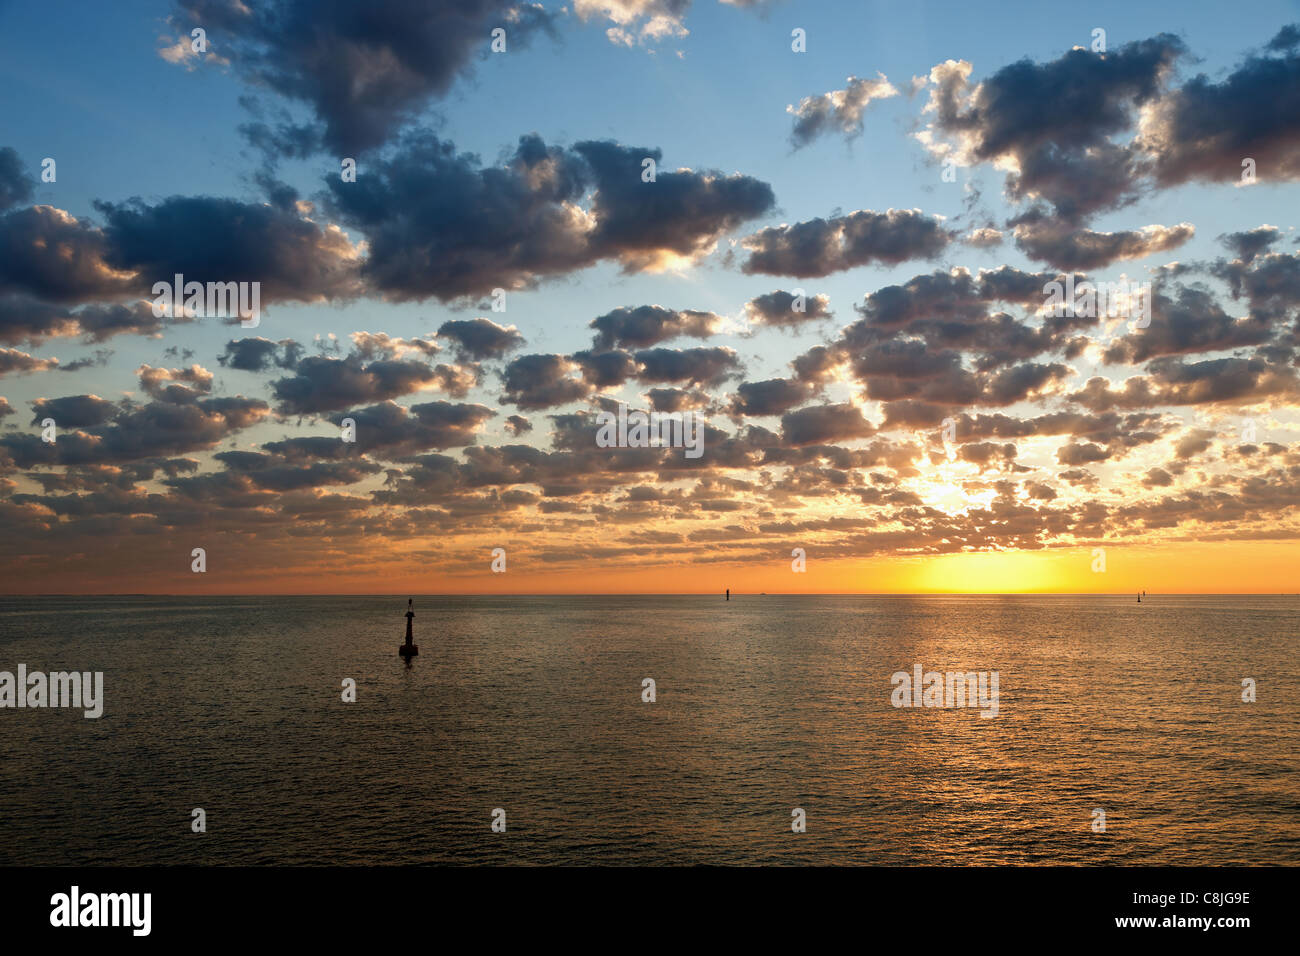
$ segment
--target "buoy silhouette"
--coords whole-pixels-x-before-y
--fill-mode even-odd
[[[399,646],[399,656],[403,657],[409,663],[411,657],[418,655],[419,651],[418,645],[413,644],[413,619],[414,615],[413,606],[413,599],[408,599],[408,610],[406,613],[406,626],[405,641],[403,645]]]

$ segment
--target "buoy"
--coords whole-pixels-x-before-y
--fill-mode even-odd
[[[408,664],[411,657],[418,655],[419,651],[418,645],[413,644],[413,619],[414,615],[413,606],[413,599],[408,599],[408,610],[406,613],[406,626],[405,641],[403,645],[399,646],[399,655],[407,660]]]

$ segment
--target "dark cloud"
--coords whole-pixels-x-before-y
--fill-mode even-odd
[[[35,181],[27,172],[17,152],[11,147],[2,147],[0,151],[0,214],[11,207],[30,201],[34,194]]]
[[[419,452],[472,445],[481,426],[497,413],[481,405],[440,401],[413,405],[408,409],[389,401],[367,407],[354,409],[332,416],[330,420],[340,425],[345,417],[355,421],[355,443],[345,443],[337,439],[324,439],[336,446],[378,456],[392,458],[415,454]],[[279,443],[269,443],[264,446],[267,450],[291,456],[300,451],[310,450],[311,446],[294,447],[294,439]]]
[[[77,372],[88,368],[101,367],[105,366],[114,353],[111,349],[98,349],[92,354],[65,364],[58,364],[58,370],[67,373]]]
[[[1293,402],[1300,394],[1300,380],[1294,367],[1273,363],[1259,355],[1248,358],[1219,358],[1190,363],[1176,357],[1154,358],[1147,366],[1147,374],[1128,379],[1119,387],[1113,387],[1105,378],[1095,377],[1089,380],[1082,389],[1066,397],[1094,411],[1146,408],[1163,405],[1236,405],[1274,398]]]
[[[1104,461],[1111,457],[1111,453],[1108,449],[1093,443],[1072,443],[1061,446],[1058,450],[1057,455],[1058,462],[1063,465],[1078,465]]]
[[[221,198],[199,197],[172,197],[152,206],[135,199],[121,204],[97,202],[96,207],[105,218],[105,261],[116,269],[138,271],[141,294],[151,294],[154,282],[173,282],[175,273],[183,275],[186,282],[260,282],[261,303],[278,300],[310,302],[358,295],[356,251],[340,229],[321,226],[294,210]]]
[[[501,167],[482,167],[475,156],[456,153],[454,146],[426,133],[408,135],[396,151],[370,162],[367,174],[351,184],[327,178],[335,214],[367,235],[371,250],[362,272],[376,290],[397,301],[433,297],[446,301],[500,289],[528,288],[542,280],[613,258],[628,272],[654,269],[708,252],[720,236],[769,210],[775,202],[770,186],[746,176],[694,171],[659,171],[656,182],[642,182],[642,159],[662,157],[659,150],[626,147],[610,142],[581,142],[569,149],[548,146],[536,135],[521,137],[517,150]]]
[[[1170,33],[1129,43],[1101,54],[1077,48],[1046,64],[1024,59],[1002,68],[974,87],[969,84],[970,65],[949,60],[931,70],[930,110],[935,117],[927,136],[933,150],[964,164],[1006,162],[1015,168],[1007,177],[1007,192],[1013,199],[1046,199],[1061,219],[1075,222],[1098,211],[1124,204],[1134,198],[1143,158],[1113,138],[1133,128],[1138,109],[1153,102],[1160,94],[1174,64],[1185,48],[1181,40]]]
[[[117,334],[158,335],[170,324],[179,324],[170,319],[155,317],[150,302],[136,301],[123,304],[90,305],[74,310],[23,295],[0,295],[0,342],[17,343],[26,341],[38,345],[47,338],[81,336],[88,342],[102,342]]]
[[[592,387],[583,380],[570,377],[578,366],[564,356],[555,354],[531,354],[516,358],[507,365],[503,375],[504,392],[500,402],[504,404],[514,404],[521,410],[536,410],[559,406],[584,399],[591,393]]]
[[[1143,486],[1147,488],[1167,487],[1173,484],[1173,479],[1169,472],[1157,467],[1148,470],[1142,480]]]
[[[242,397],[207,398],[187,404],[165,402],[120,406],[112,419],[105,419],[101,400],[86,402],[86,396],[77,396],[66,405],[57,405],[62,399],[43,400],[57,424],[60,411],[104,419],[100,423],[59,432],[55,442],[43,442],[38,434],[10,434],[0,437],[0,452],[6,452],[20,468],[28,468],[40,465],[86,465],[125,462],[210,448],[227,437],[262,420],[270,410],[266,402]]]
[[[637,374],[639,380],[646,383],[685,383],[697,385],[717,385],[742,371],[738,358],[732,349],[724,347],[700,347],[684,349],[655,348],[636,352],[634,358],[640,367]]]
[[[745,175],[659,169],[654,183],[642,182],[643,160],[650,157],[659,165],[662,151],[625,147],[609,141],[577,142],[572,151],[587,163],[595,189],[591,211],[596,223],[590,244],[619,258],[627,272],[658,268],[674,257],[693,258],[711,249],[717,238],[770,211],[776,202],[770,185]]]
[[[589,327],[596,330],[595,348],[602,350],[617,348],[645,348],[676,337],[708,338],[716,332],[721,321],[720,317],[710,312],[667,309],[657,305],[623,307],[593,319]]]
[[[513,436],[519,436],[527,433],[533,430],[533,425],[529,420],[519,415],[510,415],[505,420],[505,427]]]
[[[812,406],[787,413],[782,417],[781,428],[782,439],[788,444],[796,447],[813,444],[823,444],[868,437],[876,430],[865,418],[859,408],[851,403]]]
[[[911,339],[891,339],[866,346],[850,356],[850,368],[854,379],[865,384],[868,397],[876,400],[891,401],[908,398],[939,404],[962,405],[973,403],[978,399],[981,390],[979,378],[964,366],[960,352],[952,350],[934,351],[922,341]]]
[[[1012,461],[1017,457],[1018,451],[1016,446],[1012,443],[977,442],[963,445],[958,449],[958,457],[962,460],[978,465],[982,468],[995,464],[1004,464]]]
[[[755,297],[746,304],[745,309],[751,323],[760,326],[795,328],[807,322],[818,321],[832,317],[829,307],[829,297],[823,294],[815,295],[795,294],[781,289]]]
[[[1162,188],[1193,180],[1241,183],[1245,158],[1254,160],[1256,178],[1268,182],[1300,180],[1300,130],[1294,120],[1300,109],[1300,53],[1291,41],[1297,28],[1291,24],[1276,35],[1268,50],[1279,55],[1251,56],[1217,84],[1202,73],[1157,101],[1144,121],[1140,142],[1153,158],[1155,180]]]
[[[1267,251],[1280,240],[1281,235],[1277,227],[1265,225],[1251,230],[1227,234],[1219,238],[1235,254],[1237,259],[1247,265],[1258,255]]]
[[[40,371],[44,371],[59,367],[58,359],[40,359],[19,350],[0,348],[0,376],[11,374],[23,374]]]
[[[187,35],[192,24],[202,24],[207,31],[213,52],[233,62],[241,76],[288,98],[308,103],[324,127],[324,143],[341,155],[352,156],[385,142],[397,127],[415,118],[431,99],[445,95],[457,77],[466,72],[475,53],[487,54],[493,27],[505,28],[509,50],[519,50],[538,32],[552,30],[552,16],[537,4],[512,3],[507,0],[387,0],[359,5],[347,0],[268,0],[248,5],[238,0],[179,0],[174,26]]]
[[[1225,312],[1207,289],[1181,286],[1167,292],[1158,287],[1153,291],[1150,325],[1133,331],[1109,345],[1103,354],[1105,362],[1138,364],[1154,357],[1215,351],[1262,344],[1274,334],[1271,324],[1255,315],[1235,319]]]
[[[301,358],[293,368],[293,375],[272,382],[272,392],[278,403],[277,412],[284,415],[310,414],[336,410],[365,402],[377,402],[406,395],[424,388],[438,386],[455,394],[463,394],[468,386],[458,382],[449,366],[439,366],[436,370],[423,361],[387,359],[364,363],[359,357],[335,358],[323,356]]]
[[[832,380],[844,359],[843,353],[837,348],[819,345],[792,359],[791,366],[794,371],[794,377],[802,381],[814,384],[824,384]]]
[[[600,352],[592,350],[585,350],[574,353],[570,358],[581,370],[583,379],[593,387],[599,389],[616,387],[636,376],[638,369],[637,362],[630,353],[620,350]]]
[[[524,338],[514,326],[503,327],[486,318],[479,317],[469,320],[451,320],[444,323],[438,329],[437,336],[452,340],[463,357],[480,360],[501,358],[506,352],[524,345]]]
[[[685,389],[670,387],[656,387],[648,390],[646,394],[653,410],[663,412],[683,411],[689,409],[701,409],[712,404],[712,400],[708,394],[698,389]]]
[[[741,268],[747,274],[761,274],[804,278],[819,277],[871,263],[894,264],[913,259],[935,258],[952,240],[956,234],[943,228],[939,219],[925,215],[918,210],[890,210],[884,213],[863,210],[827,219],[822,218],[764,229],[744,240],[743,245],[751,253]]]
[[[1039,219],[1018,224],[1014,232],[1016,244],[1028,257],[1046,262],[1056,268],[1066,270],[1092,270],[1104,268],[1117,261],[1136,259],[1177,248],[1193,237],[1196,227],[1186,222],[1173,226],[1149,225],[1137,230],[1102,232],[1085,229],[1057,219]]]
[[[1204,429],[1193,429],[1178,441],[1175,447],[1175,456],[1182,461],[1199,455],[1210,447],[1215,436],[1215,431]]]
[[[143,294],[142,284],[127,274],[116,271],[105,262],[108,248],[102,233],[97,227],[51,206],[34,206],[11,211],[0,218],[0,294],[28,295],[53,303],[76,303],[98,298],[120,298],[135,292]]]
[[[1212,273],[1227,282],[1234,298],[1244,298],[1249,302],[1253,317],[1262,322],[1272,322],[1279,326],[1300,309],[1300,256],[1283,253],[1263,253],[1252,256],[1249,260],[1219,261],[1211,269]]]
[[[772,379],[764,381],[744,383],[739,386],[731,407],[732,413],[739,416],[756,416],[781,415],[793,408],[811,399],[817,388],[806,383],[790,379]]]
[[[862,116],[872,102],[897,95],[899,91],[891,85],[882,73],[875,79],[849,77],[844,89],[803,98],[797,107],[789,106],[786,111],[795,117],[790,139],[796,149],[806,145],[819,136],[831,132],[838,132],[851,139],[862,133]]]
[[[227,473],[169,480],[168,484],[183,494],[192,494],[207,480],[214,480],[238,489],[248,486],[260,490],[284,493],[297,490],[354,483],[383,470],[379,464],[359,459],[318,462],[307,464],[290,463],[276,455],[246,451],[221,452],[212,456],[226,467]]]
[[[113,402],[94,395],[78,395],[52,399],[38,399],[32,403],[33,411],[32,425],[39,425],[47,418],[53,419],[58,428],[76,429],[100,425],[113,419],[119,412],[118,406]]]
[[[1031,482],[1026,483],[1026,492],[1031,499],[1038,501],[1050,501],[1055,500],[1058,496],[1057,491],[1051,486],[1041,482]]]
[[[74,324],[72,334],[81,334],[89,341],[100,342],[119,334],[159,335],[168,325],[182,325],[188,323],[188,319],[160,318],[154,314],[152,303],[137,300],[122,304],[88,305],[68,314]]]
[[[1045,315],[1033,326],[993,307],[1000,302],[1038,308],[1046,299],[1045,285],[1062,278],[1051,273],[1025,273],[1005,265],[997,270],[983,270],[976,276],[961,268],[916,276],[902,284],[883,287],[868,295],[861,306],[854,306],[863,318],[845,328],[837,348],[849,355],[880,348],[887,339],[904,336],[921,338],[937,356],[949,349],[975,352],[975,369],[983,371],[1065,348],[1077,330],[1096,324],[1096,319],[1081,314]]]
[[[1008,405],[1034,398],[1039,398],[1067,379],[1073,373],[1069,367],[1059,363],[1025,363],[998,371],[986,380],[980,399],[983,404],[996,405]]]
[[[303,355],[303,347],[292,340],[287,339],[276,342],[260,337],[248,337],[228,342],[222,355],[217,358],[220,364],[231,369],[253,372],[260,372],[276,368],[289,370],[294,368]]]

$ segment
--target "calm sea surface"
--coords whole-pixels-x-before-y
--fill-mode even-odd
[[[0,864],[172,863],[1033,864],[1300,864],[1300,597],[1151,596],[1139,606],[1131,596],[812,597],[734,595],[730,604],[713,597],[416,597],[418,656],[409,670],[395,654],[404,632],[405,598],[0,598],[0,669],[104,671],[106,705],[100,720],[63,710],[0,709]],[[976,709],[895,709],[889,676],[919,663],[929,670],[998,670],[1001,714],[984,720]],[[191,833],[191,809],[206,810],[207,833]],[[1258,702],[1242,703],[1241,681],[1258,681]],[[794,807],[807,812],[807,833],[790,832]],[[490,831],[493,808],[506,810],[507,833]],[[644,677],[657,681],[657,703],[640,700]],[[343,678],[357,681],[357,702],[341,701]],[[1106,833],[1092,832],[1093,809],[1106,811]]]

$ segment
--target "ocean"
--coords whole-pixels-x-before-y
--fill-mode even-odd
[[[409,669],[396,654],[405,629],[406,595],[319,597],[0,597],[0,671],[103,671],[103,716],[89,720],[77,709],[0,709],[0,864],[584,864],[1187,865],[1300,864],[1300,598],[1288,596],[1061,596],[733,596],[415,597],[417,655]],[[998,716],[984,718],[976,707],[894,707],[891,674],[923,670],[998,672]],[[805,812],[806,832],[791,832],[796,808]],[[1255,702],[1241,700],[1246,678],[1256,681]],[[193,832],[194,809],[203,809],[207,832]],[[655,681],[655,701],[642,700],[645,678]],[[345,679],[355,680],[355,702],[343,701]]]

